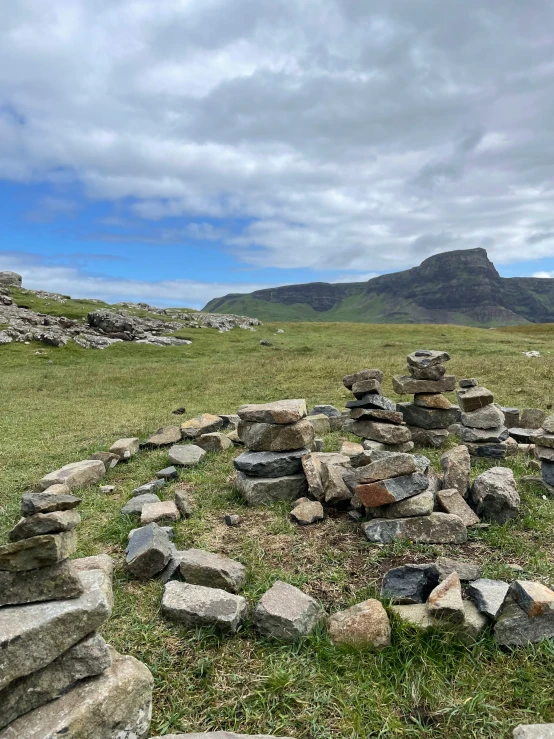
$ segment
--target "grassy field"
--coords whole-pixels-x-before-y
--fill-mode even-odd
[[[158,613],[162,587],[158,582],[138,583],[127,576],[123,563],[124,545],[134,521],[118,514],[130,491],[167,463],[165,451],[141,452],[131,463],[118,466],[106,478],[117,490],[107,498],[93,488],[84,490],[79,556],[107,552],[116,559],[116,603],[113,616],[103,633],[116,648],[144,660],[156,677],[152,734],[220,729],[317,739],[367,737],[509,737],[516,724],[554,721],[553,669],[554,646],[551,642],[511,652],[498,649],[489,634],[471,648],[441,634],[419,634],[394,623],[392,646],[379,654],[333,648],[323,628],[297,646],[284,645],[259,638],[249,623],[235,636],[220,637],[216,632],[179,628],[163,620]],[[363,367],[380,367],[385,373],[384,391],[393,398],[390,376],[404,371],[406,353],[418,348],[436,348],[451,351],[450,371],[459,376],[477,376],[503,405],[545,407],[554,402],[554,325],[486,330],[462,327],[295,323],[266,325],[256,332],[195,330],[191,346],[166,348],[119,343],[104,351],[13,344],[0,347],[0,469],[0,538],[17,520],[19,496],[50,470],[108,447],[119,436],[146,436],[159,427],[202,412],[231,413],[243,402],[259,402],[288,397],[305,397],[309,403],[332,403],[342,407],[349,394],[340,384],[343,375]],[[208,548],[240,559],[249,569],[246,595],[252,604],[278,578],[294,583],[320,600],[329,614],[378,593],[382,572],[404,561],[429,561],[443,554],[483,563],[485,576],[515,578],[511,565],[522,565],[528,577],[554,583],[554,500],[545,500],[541,489],[521,482],[522,515],[510,524],[474,531],[464,546],[371,546],[345,514],[332,514],[323,524],[300,529],[289,521],[287,506],[259,509],[245,507],[230,484],[233,452],[209,456],[199,467],[180,476],[195,486],[196,511],[191,519],[177,523],[177,546]],[[533,472],[529,458],[517,457],[507,461],[518,477]],[[243,520],[239,528],[226,528],[222,519],[227,512],[238,512]],[[344,436],[337,433],[326,438],[327,450],[338,449]],[[521,352],[538,348],[541,359],[527,359]],[[186,405],[186,417],[172,415],[171,410]],[[259,347],[260,338],[272,339],[274,347]],[[476,474],[492,464],[482,461],[473,469]],[[437,467],[440,455],[428,452]],[[171,498],[170,485],[162,494]],[[279,325],[286,333],[274,335]]]

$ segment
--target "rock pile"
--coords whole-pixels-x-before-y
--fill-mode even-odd
[[[293,500],[305,495],[308,490],[307,480],[302,467],[302,457],[309,452],[315,437],[313,425],[307,419],[307,410],[305,400],[293,399],[264,404],[251,404],[241,406],[237,412],[240,420],[238,426],[238,436],[248,450],[234,459],[236,487],[250,504],[262,505],[281,500]]]
[[[108,646],[97,630],[110,616],[113,604],[112,587],[113,562],[105,555],[69,561],[77,546],[77,527],[81,519],[76,509],[81,500],[67,491],[53,490],[23,495],[21,503],[21,519],[9,533],[10,542],[0,548],[0,739],[65,737],[72,739],[88,736],[116,739],[123,736],[146,737],[150,723],[153,679],[148,669],[134,658],[122,656]]]
[[[418,350],[407,356],[407,368],[410,375],[393,376],[393,389],[399,394],[414,394],[414,402],[402,402],[397,404],[397,409],[407,424],[414,441],[424,446],[439,447],[445,442],[448,436],[448,427],[457,422],[460,417],[460,410],[442,394],[455,390],[455,376],[446,374],[445,362],[450,360],[449,353],[442,351]]]
[[[503,458],[517,451],[517,443],[508,437],[510,433],[504,424],[505,416],[500,407],[494,403],[493,394],[486,388],[478,385],[477,380],[460,380],[460,389],[456,392],[461,411],[460,423],[454,423],[450,429],[468,449],[470,455],[480,457]]]
[[[363,369],[353,374],[343,377],[343,385],[354,393],[355,399],[347,402],[346,406],[350,411],[350,417],[351,421],[345,424],[344,428],[362,439],[364,448],[368,449],[401,452],[409,452],[414,446],[411,435],[402,418],[401,414],[396,411],[396,403],[382,395],[381,385],[383,378],[383,373],[377,369]]]

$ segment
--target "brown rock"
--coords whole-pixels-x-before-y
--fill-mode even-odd
[[[472,526],[480,522],[480,520],[456,489],[447,489],[437,492],[436,496],[441,508],[444,512],[456,515],[460,518],[467,527]]]
[[[435,394],[423,393],[414,395],[414,401],[415,405],[422,407],[434,409],[448,409],[452,408],[452,405],[448,399],[442,394]]]
[[[343,376],[343,384],[347,389],[352,390],[354,384],[361,381],[374,379],[378,382],[382,384],[384,377],[383,371],[376,369],[363,369],[353,374]]]
[[[469,485],[471,464],[469,451],[465,445],[459,445],[444,453],[441,458],[441,465],[444,473],[443,488],[448,489],[455,488],[463,497],[467,497]]]
[[[362,648],[371,647],[380,650],[390,645],[391,639],[391,629],[387,614],[383,606],[378,600],[370,599],[330,616],[328,623],[328,630],[331,641],[336,645],[345,644],[354,647]]]
[[[415,473],[417,470],[415,461],[413,455],[407,454],[392,454],[365,465],[357,468],[355,474],[357,482],[361,484],[369,483],[409,474]]]
[[[181,440],[181,430],[179,426],[166,426],[158,429],[153,435],[149,437],[145,443],[146,446],[157,447],[176,444]]]
[[[218,431],[225,425],[222,417],[211,414],[201,414],[181,424],[181,433],[183,438],[195,438],[201,435],[213,432]]]
[[[433,590],[429,596],[427,603],[428,612],[433,617],[459,623],[464,621],[464,608],[460,580],[457,573],[453,572]]]
[[[373,421],[355,421],[349,429],[354,434],[362,438],[371,440],[386,444],[398,444],[411,441],[411,434],[407,427]]]
[[[228,436],[220,432],[213,432],[208,434],[204,434],[196,438],[195,444],[206,451],[217,452],[223,451],[232,448],[233,444],[232,440],[228,438]]]
[[[428,485],[428,481],[426,477],[419,473],[414,473],[367,484],[359,485],[355,488],[355,493],[364,506],[368,508],[372,508],[401,501],[424,491]]]
[[[340,454],[344,456],[351,457],[359,454],[364,452],[363,446],[359,443],[349,441],[345,441],[342,445],[340,450]]]
[[[319,501],[311,501],[305,498],[299,500],[291,512],[291,518],[301,525],[309,525],[325,519],[323,507]]]
[[[402,376],[393,376],[393,388],[396,393],[401,394],[419,394],[452,392],[455,388],[456,378],[452,375],[446,375],[438,380],[419,380],[407,375]]]

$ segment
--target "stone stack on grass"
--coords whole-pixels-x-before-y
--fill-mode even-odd
[[[541,466],[541,471],[542,479],[548,491],[554,495],[554,414],[546,417],[542,422],[542,427],[534,438],[534,453]]]
[[[134,658],[122,656],[109,647],[97,631],[110,616],[113,604],[112,585],[113,562],[106,555],[69,561],[77,546],[77,529],[80,519],[76,509],[81,500],[68,492],[50,491],[23,495],[21,505],[22,518],[9,533],[10,543],[0,547],[0,739],[65,737],[69,739],[79,739],[84,736],[114,739],[125,736],[141,739],[147,736],[150,722],[153,679],[148,669]]]
[[[458,400],[461,410],[460,423],[454,423],[450,430],[460,438],[461,443],[465,445],[472,456],[480,457],[503,458],[517,452],[517,443],[510,438],[510,433],[504,424],[505,417],[500,407],[494,403],[494,395],[486,388],[478,385],[476,380],[461,381],[461,386],[457,393]]]
[[[455,390],[455,376],[446,374],[445,363],[450,360],[449,353],[442,351],[418,350],[407,356],[407,367],[409,375],[393,376],[393,388],[399,395],[414,394],[414,401],[397,403],[396,408],[402,415],[415,442],[423,446],[441,447],[448,437],[448,427],[460,419],[460,410],[445,397],[443,393]]]
[[[306,419],[307,413],[306,402],[302,399],[292,399],[263,404],[253,404],[243,405],[237,412],[240,419],[238,426],[238,435],[248,451],[238,456],[233,462],[236,469],[235,484],[245,499],[252,505],[264,505],[283,500],[294,500],[305,495],[309,489],[302,466],[302,457],[310,451],[315,437],[314,426]]]
[[[377,369],[363,369],[353,374],[343,377],[343,385],[354,393],[355,399],[347,402],[346,406],[350,411],[351,421],[344,425],[344,429],[361,438],[365,449],[400,452],[404,453],[412,450],[414,445],[410,433],[403,420],[401,414],[396,411],[396,403],[382,395],[381,385],[383,378],[383,373]]]

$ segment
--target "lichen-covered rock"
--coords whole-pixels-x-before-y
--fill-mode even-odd
[[[262,597],[257,606],[253,616],[256,627],[263,635],[284,641],[295,641],[309,634],[324,615],[320,605],[314,599],[295,587],[278,580]]]
[[[391,630],[389,620],[386,612],[379,600],[370,599],[332,615],[328,621],[329,636],[334,645],[347,645],[358,648],[364,648],[371,647],[380,650],[390,645],[391,637]]]
[[[336,453],[313,452],[302,456],[301,463],[307,482],[309,493],[315,498],[320,501],[325,501],[325,493],[323,475],[323,465],[327,466],[336,465],[344,467],[348,465],[350,459],[347,455]]]
[[[464,388],[457,391],[457,396],[458,402],[463,412],[467,413],[484,407],[494,402],[493,394],[486,388],[481,386],[476,386],[474,387]]]
[[[21,515],[24,517],[39,513],[47,513],[59,510],[70,510],[75,508],[81,503],[81,499],[70,494],[69,488],[64,485],[53,485],[43,492],[24,494],[21,498]]]
[[[132,498],[121,508],[120,515],[140,516],[144,507],[149,504],[160,502],[160,498],[154,493],[146,493],[144,494],[138,495]]]
[[[486,406],[470,412],[463,412],[461,415],[461,423],[467,427],[483,429],[489,429],[504,425],[505,417],[500,408],[494,404],[490,404]]]
[[[186,421],[181,426],[181,433],[183,438],[193,439],[204,434],[216,432],[224,427],[224,422],[221,417],[213,414],[202,414]]]
[[[378,369],[371,369],[365,368],[355,373],[343,376],[343,385],[351,391],[355,383],[365,380],[371,380],[373,379],[382,384],[384,377],[384,375],[382,371]]]
[[[318,414],[320,415],[306,416],[306,420],[311,424],[314,430],[314,434],[318,437],[323,437],[331,432],[331,428],[329,418],[324,414]]]
[[[375,509],[376,516],[384,518],[400,518],[422,516],[430,515],[434,509],[434,494],[427,490],[416,495],[395,503]]]
[[[55,511],[48,513],[40,513],[30,516],[21,518],[12,530],[8,533],[8,537],[12,542],[45,534],[55,534],[74,529],[79,525],[81,518],[77,511],[73,510],[67,510],[65,511]]]
[[[356,468],[355,476],[358,483],[362,484],[374,482],[404,475],[409,475],[416,472],[417,468],[413,455],[407,454],[393,454],[395,453],[378,458],[367,465]]]
[[[142,507],[140,523],[141,522],[142,527],[151,523],[174,522],[180,520],[180,514],[176,504],[174,501],[168,500],[170,501],[164,501],[149,503]]]

